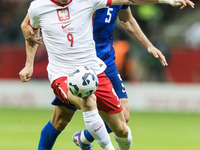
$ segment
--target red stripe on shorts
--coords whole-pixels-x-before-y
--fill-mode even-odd
[[[68,90],[67,83],[66,84],[67,77],[61,77],[53,81],[52,85],[51,83],[51,88],[52,88],[55,94],[56,95],[57,95],[59,99],[65,103],[69,104],[69,102],[66,96],[66,94]]]

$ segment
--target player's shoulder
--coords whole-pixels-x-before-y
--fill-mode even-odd
[[[40,6],[42,4],[42,0],[33,0],[31,3],[32,8],[33,7]],[[45,1],[46,0],[44,0],[44,1]]]
[[[35,0],[31,2],[30,8],[34,9],[32,10],[38,9],[45,6],[46,4],[47,6],[50,2],[50,0]]]
[[[35,0],[31,2],[29,9],[29,14],[30,12],[36,14],[41,14],[39,13],[45,10],[43,9],[47,9],[49,4],[50,4],[50,0]]]

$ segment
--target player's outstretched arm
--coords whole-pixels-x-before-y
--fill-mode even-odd
[[[168,65],[166,61],[165,56],[161,53],[160,49],[159,51],[156,47],[155,48],[152,44],[148,39],[143,32],[135,19],[133,17],[130,8],[126,9],[121,9],[118,14],[118,17],[121,25],[126,32],[133,38],[140,43],[145,47],[147,48],[148,52],[152,54],[155,58],[159,59],[161,63],[163,66],[167,66]]]
[[[26,60],[25,67],[21,70],[19,74],[21,81],[26,82],[28,82],[30,80],[33,73],[33,69],[35,54],[37,50],[38,46],[38,44],[34,44],[26,39],[26,38],[25,36],[26,52]],[[24,35],[25,35],[29,34],[29,30],[27,30],[26,26],[23,26],[22,24],[21,28]],[[34,34],[37,35],[39,34],[39,29],[35,30],[34,29]],[[27,19],[26,17],[25,20]]]
[[[151,4],[158,3],[169,4],[176,7],[179,6],[180,6],[180,9],[182,9],[186,7],[188,5],[192,7],[193,9],[195,4],[192,1],[188,0],[112,0],[111,5],[119,5],[123,4],[136,5]]]

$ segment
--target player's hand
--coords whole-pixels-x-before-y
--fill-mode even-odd
[[[33,73],[33,67],[27,67],[25,66],[19,73],[20,78],[22,82],[28,82],[30,80]]]
[[[32,27],[29,25],[27,25],[23,24],[22,29],[23,34],[26,41],[27,40],[29,43],[34,44],[43,44],[43,38],[42,37],[38,37],[34,32]]]
[[[195,5],[192,1],[188,0],[174,0],[174,2],[173,6],[178,7],[179,5],[181,10],[182,9],[186,7],[188,5],[192,7],[193,9]]]
[[[152,54],[155,58],[159,59],[162,65],[164,66],[168,66],[167,62],[164,55],[163,56],[162,52],[153,46],[149,48],[148,47],[148,52]]]

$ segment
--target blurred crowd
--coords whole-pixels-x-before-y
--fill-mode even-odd
[[[185,9],[180,11],[179,8],[174,8],[168,5],[163,4],[147,5],[135,6],[131,6],[132,13],[135,18],[146,35],[149,39],[157,48],[161,50],[168,60],[170,55],[172,47],[186,47],[194,49],[199,51],[200,41],[200,10],[198,5],[197,0],[193,0],[196,4],[196,8],[194,9],[188,7]],[[123,61],[123,63],[120,63],[121,67],[120,72],[124,80],[131,81],[168,81],[169,79],[166,75],[165,70],[157,60],[147,53],[146,49],[132,39],[121,27],[117,22],[114,33],[116,42],[121,41],[127,42],[126,49],[124,52],[124,58],[117,58],[119,62]],[[29,5],[32,0],[0,0],[0,44],[24,44],[24,39],[21,31],[20,26],[27,12]],[[116,48],[116,54],[120,46],[118,42]]]
[[[27,9],[30,3],[30,0],[0,0],[0,43],[24,43],[24,39],[20,28],[20,25],[27,11]]]

